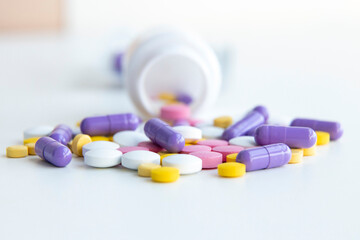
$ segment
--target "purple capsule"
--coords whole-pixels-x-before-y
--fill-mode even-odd
[[[179,102],[181,102],[187,105],[191,104],[193,100],[191,96],[187,94],[183,93],[182,94],[178,94],[176,97],[176,100]]]
[[[57,141],[52,138],[48,137],[42,137],[36,142],[35,147],[35,151],[37,155],[41,158],[58,167],[64,167],[69,164],[72,158],[72,154],[69,148]]]
[[[283,143],[287,145],[292,148],[309,148],[313,146],[316,142],[317,138],[316,133],[311,128],[303,127],[291,127],[272,125],[264,125],[257,128],[255,132],[255,140],[258,145],[265,145],[277,143]]]
[[[179,120],[174,120],[173,125],[174,126],[190,126],[190,124],[188,120],[184,119],[177,119]]]
[[[340,123],[336,122],[326,121],[315,120],[309,119],[305,119],[297,118],[292,121],[290,125],[292,126],[307,127],[311,128],[316,131],[322,131],[327,132],[330,134],[330,138],[331,140],[335,140],[339,139],[342,135],[343,134],[343,130]]]
[[[71,141],[72,137],[72,132],[71,128],[64,124],[63,124],[56,126],[52,132],[50,133],[49,137],[50,137],[64,145]]]
[[[252,131],[257,127],[266,122],[268,118],[268,112],[266,108],[262,106],[257,106],[242,119],[235,123],[225,130],[222,136],[222,139],[227,140],[227,141],[235,137],[241,136],[246,134],[247,133]]]
[[[139,117],[131,113],[124,114],[116,114],[103,116],[89,117],[82,120],[80,128],[82,133],[87,134],[91,136],[98,136],[96,135],[106,136],[115,134],[117,132],[125,130],[135,130],[138,126],[141,121]]]
[[[286,164],[290,161],[291,157],[291,150],[287,145],[282,143],[277,143],[279,144],[274,144],[265,146],[252,148],[241,151],[237,156],[236,161],[242,163],[246,165],[246,171],[251,171],[272,168],[279,167]]]
[[[144,129],[146,136],[153,142],[159,145],[167,150],[167,151],[172,152],[179,152],[183,149],[185,144],[185,140],[183,136],[179,133],[177,132],[171,127],[167,124],[159,119],[155,118],[153,118],[146,122]]]

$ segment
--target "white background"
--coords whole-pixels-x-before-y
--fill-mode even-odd
[[[60,34],[0,35],[0,148],[2,152],[0,163],[0,239],[241,239],[359,239],[360,187],[358,147],[360,84],[360,18],[358,1],[199,1],[106,1],[68,1],[66,7],[66,30]],[[318,148],[316,156],[305,158],[302,164],[284,166],[280,168],[249,173],[239,179],[224,179],[217,176],[216,169],[189,176],[183,176],[174,184],[156,184],[120,167],[100,170],[86,167],[80,158],[74,158],[67,168],[55,168],[36,157],[9,159],[5,157],[5,147],[22,142],[22,130],[35,125],[65,123],[72,126],[84,117],[92,115],[136,111],[111,70],[111,56],[115,50],[120,50],[133,35],[149,27],[164,23],[187,28],[199,33],[213,45],[231,49],[231,53],[236,56],[230,77],[224,80],[224,89],[212,112],[205,113],[204,118],[225,114],[240,115],[258,104],[267,106],[272,117],[310,117],[341,122],[345,130],[344,135],[340,140]]]

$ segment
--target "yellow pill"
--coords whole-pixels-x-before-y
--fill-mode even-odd
[[[288,164],[292,164],[301,163],[303,159],[303,149],[291,149],[292,154],[291,157],[290,162],[289,160]]]
[[[12,158],[19,158],[26,157],[28,154],[28,147],[23,145],[13,145],[15,146],[10,146],[6,148],[6,153],[7,157]]]
[[[162,166],[162,161],[164,157],[165,159],[165,157],[177,154],[178,153],[168,153],[160,155],[160,163]]]
[[[309,148],[307,148],[303,149],[303,156],[311,156],[315,155],[316,151],[316,143],[313,147]]]
[[[113,136],[110,136],[108,137],[109,141],[113,141]]]
[[[28,148],[28,155],[36,155],[35,150],[35,143],[28,143],[24,145]]]
[[[82,121],[78,121],[76,124],[77,127],[80,127]]]
[[[230,154],[226,155],[226,162],[236,162],[236,158],[238,154],[239,153],[232,153],[234,154]]]
[[[157,168],[152,170],[151,173],[151,177],[153,181],[163,183],[167,183],[174,182],[178,179],[180,175],[179,173],[179,169],[171,167],[160,167],[162,168]]]
[[[92,142],[91,137],[88,135],[83,134],[79,134],[77,135],[76,135],[72,142],[72,152],[77,155],[81,157],[83,156],[82,152],[82,148],[84,145],[89,143]]]
[[[328,132],[316,131],[315,131],[317,136],[317,140],[316,145],[325,145],[329,143],[330,139],[330,134]]]
[[[31,137],[33,138],[28,138],[23,141],[24,146],[25,145],[29,143],[36,143],[37,140],[41,138],[39,137]]]
[[[230,126],[232,123],[233,122],[232,117],[228,116],[220,116],[222,117],[215,118],[213,124],[214,126],[222,128],[226,128]]]
[[[154,169],[161,168],[161,166],[157,164],[151,163],[145,163],[141,164],[138,168],[138,175],[144,177],[151,177],[151,171]]]
[[[91,140],[94,142],[95,141],[110,141],[109,138],[110,137],[102,136],[91,136]]]
[[[194,141],[193,142],[194,145],[198,143],[200,141],[206,140],[207,139],[204,138]]]
[[[167,93],[165,92],[160,94],[159,93],[158,98],[162,100],[167,100],[169,101],[174,100],[172,101],[176,100],[176,95],[175,95],[171,93]]]
[[[246,172],[246,165],[241,163],[235,162],[226,162],[228,163],[223,163],[218,165],[218,174],[223,177],[233,178],[235,177],[239,177],[243,176]]]

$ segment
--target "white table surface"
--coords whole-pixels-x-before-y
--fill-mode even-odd
[[[57,168],[42,161],[37,156],[15,159],[5,158],[6,146],[21,143],[23,130],[35,125],[64,123],[74,126],[76,122],[89,115],[134,111],[134,107],[111,73],[105,71],[107,62],[101,56],[99,49],[88,48],[93,42],[74,41],[58,36],[36,36],[32,37],[0,37],[0,110],[1,114],[0,135],[0,239],[360,239],[360,185],[358,144],[360,110],[359,105],[360,96],[358,43],[335,40],[334,44],[318,42],[311,44],[298,42],[299,46],[287,47],[274,40],[259,48],[249,39],[244,39],[237,49],[239,56],[237,64],[238,74],[226,83],[223,92],[212,111],[207,113],[209,117],[224,114],[239,115],[259,104],[267,105],[272,116],[309,117],[341,121],[346,132],[340,140],[318,148],[316,156],[304,158],[304,163],[248,173],[243,178],[227,179],[218,177],[216,170],[203,171],[196,175],[183,176],[174,184],[156,184],[145,178],[138,177],[136,173],[122,168],[96,169],[85,166],[81,158],[74,158],[66,168]]]

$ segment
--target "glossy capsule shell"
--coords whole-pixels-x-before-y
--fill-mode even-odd
[[[59,124],[61,125],[56,126],[53,131],[49,134],[49,138],[50,137],[64,145],[71,141],[72,137],[72,131],[70,127],[64,124]]]
[[[336,140],[340,138],[343,134],[343,130],[340,123],[338,122],[327,121],[315,120],[311,119],[297,118],[292,121],[290,125],[292,126],[307,127],[311,128],[316,131],[320,131],[327,132],[330,134],[330,140]]]
[[[255,132],[255,140],[258,145],[267,145],[277,143],[283,143],[287,145],[291,148],[309,148],[313,146],[316,142],[317,138],[315,131],[310,128],[302,127],[292,127],[269,125],[264,125],[257,128]]]
[[[292,154],[290,149],[287,145],[282,143],[277,143],[279,144],[274,144],[265,146],[257,147],[244,150],[239,153],[236,158],[236,162],[242,163],[246,165],[246,171],[252,171],[271,168],[279,167],[288,163],[291,158]]]
[[[224,131],[222,135],[222,139],[227,140],[227,141],[231,139],[236,137],[245,135],[246,133],[263,124],[267,121],[268,117],[268,112],[266,108],[262,106],[257,106],[245,116],[245,117],[229,127]]]
[[[182,151],[185,145],[185,140],[183,136],[167,124],[161,120],[156,118],[153,118],[146,122],[145,126],[144,127],[144,131],[147,137],[153,142],[164,148],[169,152],[173,152],[174,153]]]
[[[139,117],[131,113],[126,113],[124,114],[116,114],[103,116],[89,117],[82,120],[80,127],[82,133],[92,136],[107,136],[112,135],[120,131],[127,130],[134,130],[137,128],[141,121]]]
[[[42,137],[36,142],[35,147],[35,153],[41,158],[58,167],[64,167],[69,164],[72,158],[72,154],[69,148],[57,141],[49,137]]]

